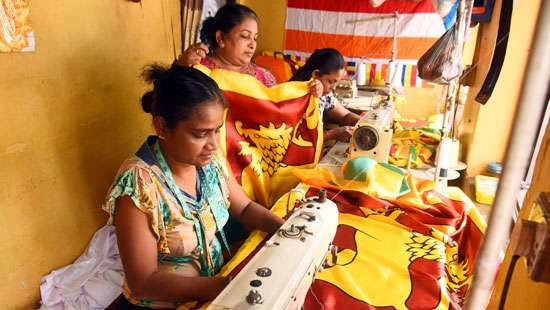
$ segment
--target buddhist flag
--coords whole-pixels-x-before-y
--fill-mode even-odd
[[[366,57],[370,59],[390,59],[393,41],[394,21],[391,15],[396,11],[399,15],[397,33],[398,59],[409,60],[417,60],[445,31],[443,22],[431,0],[411,1],[388,0],[378,7],[372,7],[369,1],[296,0],[288,0],[285,36],[285,52],[293,51],[299,53],[310,53],[319,48],[332,47],[336,48],[346,56],[353,58]]]
[[[358,1],[307,0],[289,0],[286,15],[284,50],[285,54],[306,58],[316,49],[330,47],[335,48],[343,54],[348,62],[359,63],[362,59],[371,64],[379,66],[386,65],[392,57],[393,38],[395,26],[393,15],[395,11],[399,15],[397,23],[396,66],[394,81],[400,81],[407,86],[422,87],[422,83],[417,76],[416,67],[417,61],[445,32],[445,26],[432,0],[407,1],[393,0],[387,0],[377,7],[373,7],[368,0]],[[403,70],[403,66],[409,66],[409,71]],[[382,75],[382,79],[386,79],[386,75]]]
[[[196,67],[214,79],[222,90],[229,104],[229,108],[226,112],[226,120],[221,139],[222,147],[232,172],[250,198],[269,207],[281,196],[298,184],[298,179],[290,172],[296,168],[312,168],[319,160],[322,148],[323,126],[319,109],[318,98],[310,95],[306,82],[288,82],[269,88],[250,75],[219,69],[210,70],[201,65]]]

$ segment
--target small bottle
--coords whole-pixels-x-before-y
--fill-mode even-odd
[[[500,177],[502,170],[502,166],[500,163],[496,162],[492,162],[488,164],[487,171],[488,176],[490,176],[498,178]]]

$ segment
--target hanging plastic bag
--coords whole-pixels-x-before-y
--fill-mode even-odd
[[[460,43],[459,23],[457,21],[453,26],[439,38],[431,48],[420,57],[417,64],[420,78],[429,81],[440,84],[447,84],[452,80],[461,76],[463,70],[462,57],[462,47]]]

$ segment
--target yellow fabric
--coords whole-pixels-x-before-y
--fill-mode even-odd
[[[271,87],[267,87],[260,82],[253,76],[232,71],[220,69],[215,69],[211,70],[202,65],[196,65],[195,67],[211,77],[223,91],[229,91],[238,93],[261,100],[269,100],[278,103],[282,101],[294,99],[307,95],[309,92],[309,88],[305,82],[292,82],[284,83]]]
[[[456,225],[421,224],[432,231],[428,234],[423,234],[400,222],[399,217],[407,213],[407,208],[392,208],[382,200],[378,206],[365,207],[357,205],[357,214],[340,211],[339,217],[339,227],[347,227],[353,231],[353,243],[357,246],[355,250],[347,248],[338,252],[338,265],[326,269],[317,275],[316,283],[325,283],[342,291],[356,304],[363,305],[358,308],[379,307],[393,307],[397,309],[423,309],[421,298],[410,300],[413,290],[419,291],[418,282],[411,281],[413,265],[421,263],[444,263],[445,267],[443,277],[439,279],[439,296],[429,296],[436,303],[432,309],[447,309],[455,307],[461,303],[450,296],[451,292],[467,290],[471,282],[473,262],[459,255],[459,251],[465,251],[459,243],[452,241],[452,236],[471,222],[483,233],[486,225],[476,208],[459,188],[451,188],[445,193],[433,192],[434,184],[430,181],[422,181],[407,177],[411,191],[397,198],[394,203],[424,210],[428,210],[435,206],[422,199],[422,195],[432,192],[464,204],[464,218]],[[253,232],[231,261],[220,270],[219,276],[227,276],[262,243],[266,235],[260,232]],[[299,193],[291,192],[278,200],[271,211],[281,217],[286,214],[287,200],[290,194],[290,206],[294,206],[296,201],[302,198]],[[332,173],[320,168],[316,177],[328,184],[337,179]],[[365,193],[371,193],[380,185],[364,182],[362,189],[357,185],[352,188]],[[306,309],[319,309],[318,305],[312,304],[306,299]],[[313,170],[308,170],[306,174],[301,170],[301,176],[313,177]],[[326,305],[333,302],[325,300],[318,294],[317,298]],[[302,184],[298,187],[306,191],[312,187]],[[179,309],[189,309],[188,305]],[[471,236],[476,239],[481,236]],[[201,309],[207,308],[204,304]]]
[[[412,168],[422,168],[433,164],[434,159],[437,146],[440,140],[440,130],[429,128],[421,128],[405,129],[397,122],[396,129],[392,138],[392,148],[389,159],[389,163],[401,167],[406,167],[410,159]]]

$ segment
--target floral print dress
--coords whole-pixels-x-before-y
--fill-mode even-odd
[[[151,135],[134,156],[123,163],[108,193],[103,209],[110,214],[109,224],[113,224],[116,213],[116,198],[128,195],[139,210],[147,215],[149,225],[157,240],[158,266],[160,272],[176,273],[186,276],[212,276],[219,271],[222,265],[221,243],[227,246],[222,229],[229,217],[228,209],[229,201],[227,184],[228,174],[222,159],[216,158],[206,166],[197,168],[197,197],[193,197],[179,189],[183,195],[174,193],[159,162],[159,153],[155,154],[158,138]],[[134,297],[125,280],[124,287],[124,295],[128,301],[139,306],[154,308],[175,308],[179,304],[152,300],[140,300]],[[183,206],[178,196],[185,200]]]

